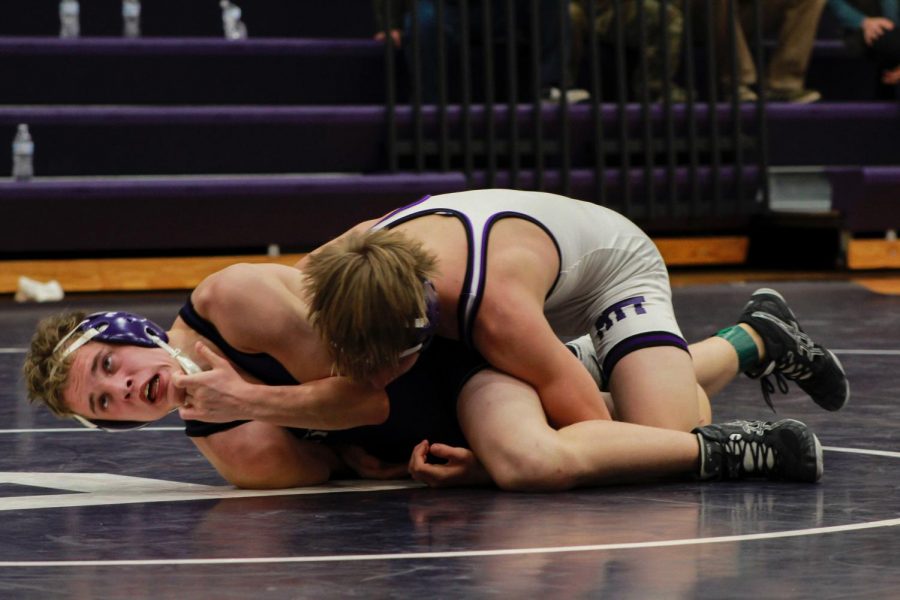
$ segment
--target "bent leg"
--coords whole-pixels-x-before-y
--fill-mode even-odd
[[[697,381],[709,398],[715,396],[738,376],[742,370],[738,354],[734,345],[721,337],[713,336],[688,346],[693,360]],[[756,361],[754,366],[766,358],[764,344],[758,333],[746,324],[737,325],[748,334],[756,349]]]
[[[699,463],[699,446],[695,434],[604,420],[585,421],[556,430],[549,426],[537,393],[528,384],[497,371],[485,370],[473,377],[462,389],[457,406],[460,424],[473,451],[500,488],[512,491],[559,491],[579,486],[619,483],[695,473]]]
[[[617,418],[626,422],[686,431],[710,422],[711,417],[708,398],[702,388],[698,385],[691,356],[682,349],[671,346],[647,347],[630,353],[617,362],[610,376],[610,391],[615,401]]]

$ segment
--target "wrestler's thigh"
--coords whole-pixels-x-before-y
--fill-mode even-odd
[[[700,392],[690,354],[682,349],[671,346],[660,346],[640,349],[630,353],[617,362],[610,377],[610,390],[615,407],[617,420],[639,424],[688,431],[697,426],[700,421],[700,402],[698,396]]]
[[[554,437],[555,431],[549,426],[538,395],[532,386],[513,377],[488,368],[472,377],[461,390],[457,404],[459,423],[472,450],[495,480],[511,475],[507,470],[518,469],[538,456],[542,460],[551,458],[555,444]]]

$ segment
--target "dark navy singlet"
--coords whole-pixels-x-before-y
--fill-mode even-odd
[[[469,378],[487,365],[481,356],[458,342],[436,337],[426,351],[422,352],[413,368],[386,388],[390,404],[390,414],[385,423],[339,431],[315,431],[304,429],[288,428],[295,436],[328,444],[350,444],[360,446],[372,455],[389,462],[406,462],[413,447],[424,439],[456,446],[466,446],[456,415],[456,398],[461,387]],[[299,383],[272,356],[265,354],[248,354],[235,349],[222,337],[213,324],[197,314],[189,299],[178,314],[184,322],[202,336],[208,339],[236,365],[254,377],[269,385],[295,385]],[[187,435],[191,437],[204,437],[239,426],[248,421],[235,421],[227,423],[208,423],[197,421],[185,421]]]

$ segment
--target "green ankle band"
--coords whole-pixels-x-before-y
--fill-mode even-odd
[[[734,348],[737,354],[739,363],[738,373],[743,372],[751,369],[757,365],[760,359],[757,347],[750,335],[742,328],[738,324],[721,330],[715,335],[730,343]]]

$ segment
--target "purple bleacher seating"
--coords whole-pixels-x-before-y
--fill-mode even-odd
[[[205,176],[149,178],[53,178],[24,183],[0,181],[0,194],[6,214],[0,225],[0,256],[11,257],[40,253],[95,255],[143,252],[257,251],[274,242],[289,250],[308,250],[328,240],[359,221],[374,218],[425,195],[464,190],[468,184],[460,171],[443,174],[345,175]],[[661,203],[648,207],[643,169],[633,169],[628,176],[635,198],[633,209],[638,221],[665,214],[674,215],[665,222],[689,229],[747,223],[724,205],[705,220],[691,217],[690,172],[682,167],[673,174],[681,195],[673,208]],[[719,172],[721,186],[744,185],[751,203],[757,171],[747,167],[738,182],[734,170],[726,167]],[[593,196],[593,171],[584,169],[571,172],[571,195],[588,199]],[[706,167],[696,173],[701,195],[696,201],[708,204],[712,173]],[[605,177],[612,207],[621,200],[619,173],[610,171]],[[665,169],[656,169],[651,176],[655,189],[662,191],[668,182]],[[560,173],[546,172],[546,190],[560,191]],[[486,184],[486,174],[478,172],[472,177],[476,186]],[[521,182],[527,183],[534,175],[523,170]],[[505,174],[497,184],[504,185]]]
[[[256,39],[229,41],[222,38],[91,38],[65,39],[41,37],[0,38],[0,79],[16,83],[5,87],[3,102],[7,104],[373,104],[384,102],[383,47],[371,39]]]
[[[256,37],[370,37],[374,26],[370,0],[341,0],[337,2],[303,2],[295,0],[234,0],[241,8],[251,36]],[[142,32],[148,36],[176,36],[180,37],[203,36],[218,37],[222,35],[221,12],[217,1],[179,0],[142,0]],[[0,36],[56,35],[59,29],[58,10],[59,0],[26,0],[21,10],[7,10],[0,22]],[[121,11],[121,0],[81,0],[81,20],[82,34],[89,36],[120,36],[122,28]]]
[[[893,102],[822,102],[811,105],[770,104],[768,108],[770,163],[777,166],[800,165],[883,165],[900,163],[900,151],[897,144],[897,130],[900,123],[900,104]]]
[[[160,174],[245,173],[380,172],[387,168],[386,114],[382,105],[360,106],[62,106],[0,107],[0,138],[5,130],[10,140],[18,123],[29,123],[38,149],[35,158],[37,176]],[[590,106],[580,105],[569,107],[573,167],[592,166],[594,141]],[[621,122],[627,123],[629,139],[641,138],[641,106],[627,105],[623,122],[615,105],[606,105],[601,111],[603,130],[610,159],[617,155]],[[542,124],[549,145],[560,135],[559,109],[547,104],[541,108]],[[516,111],[520,141],[525,145],[533,136],[533,112],[530,106],[520,106]],[[396,115],[399,132],[406,140],[413,136],[414,111],[410,106],[399,106]],[[458,142],[462,138],[463,108],[452,105],[446,113],[449,134]],[[507,106],[498,104],[492,109],[499,141],[508,140],[509,114]],[[422,109],[423,130],[436,138],[441,114],[435,106]],[[730,106],[720,105],[717,109],[718,126],[726,141],[734,129]],[[471,130],[477,135],[485,130],[487,112],[481,107],[473,107],[470,113]],[[671,115],[676,133],[684,136],[687,125],[686,106],[674,106]],[[741,107],[742,128],[746,132],[756,128],[756,106],[747,104]],[[654,105],[649,112],[656,135],[663,135],[666,114],[662,106]],[[706,136],[708,128],[708,106],[695,106],[697,135]],[[0,162],[9,162],[10,146],[0,144]]]
[[[830,167],[827,172],[832,185],[832,202],[835,209],[841,212],[845,229],[855,233],[883,232],[892,229],[900,229],[900,166],[888,166],[870,167]]]
[[[275,242],[287,250],[308,250],[336,236],[355,223],[380,216],[395,207],[428,194],[462,190],[466,183],[459,173],[444,174],[351,176],[281,175],[276,176],[83,179],[65,178],[18,183],[0,180],[0,191],[5,217],[0,224],[0,255],[11,256],[53,252],[67,254],[196,251],[258,251]]]

